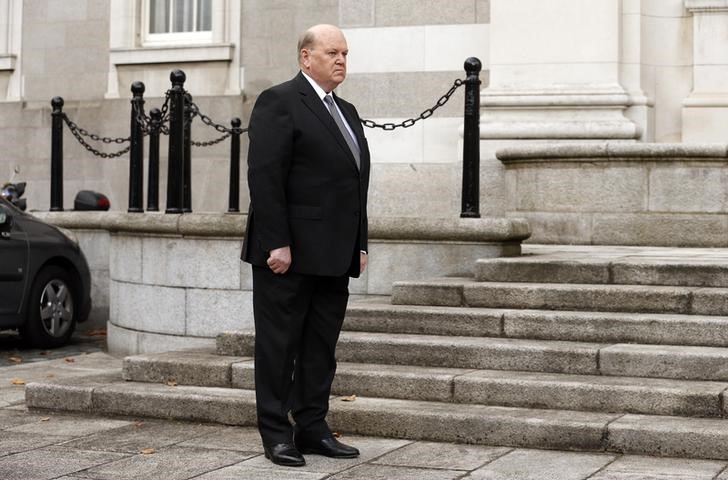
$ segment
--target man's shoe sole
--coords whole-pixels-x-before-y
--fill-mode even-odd
[[[303,454],[315,454],[325,456],[329,458],[350,459],[359,457],[360,455],[359,453],[349,454],[335,455],[331,455],[322,451],[307,448],[301,449],[299,447],[299,451]]]

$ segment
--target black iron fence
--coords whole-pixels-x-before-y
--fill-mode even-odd
[[[147,211],[159,211],[159,164],[160,134],[168,136],[168,156],[166,206],[165,213],[191,213],[191,147],[209,147],[230,138],[229,199],[227,212],[239,212],[240,150],[240,136],[247,131],[239,118],[231,118],[230,127],[217,123],[202,112],[189,93],[184,89],[185,75],[180,69],[170,73],[171,87],[166,93],[162,108],[152,108],[147,115],[144,109],[144,83],[137,81],[132,84],[130,133],[128,137],[110,138],[91,133],[75,124],[63,111],[64,100],[60,97],[52,98],[51,155],[51,211],[63,211],[63,128],[64,122],[78,142],[93,155],[103,158],[114,158],[129,154],[128,212],[143,212],[143,184],[144,138],[149,136],[147,199]],[[446,104],[460,86],[465,85],[463,168],[461,218],[479,218],[479,147],[480,81],[481,62],[474,57],[465,60],[466,79],[456,79],[450,89],[432,107],[425,110],[417,117],[408,119],[398,124],[390,123],[379,124],[369,120],[361,120],[364,126],[389,131],[413,126],[416,122],[429,118],[439,108]],[[201,142],[191,141],[192,124],[196,117],[205,125],[215,130],[222,135],[213,140]],[[121,150],[109,153],[97,149],[90,142],[125,145]]]

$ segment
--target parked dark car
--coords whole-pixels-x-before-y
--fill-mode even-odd
[[[41,348],[58,347],[68,342],[77,324],[86,320],[91,309],[90,288],[90,274],[87,262],[72,232],[48,224],[35,217],[20,210],[0,196],[0,329],[18,329],[22,337],[30,345]]]

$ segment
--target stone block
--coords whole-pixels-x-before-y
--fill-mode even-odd
[[[722,260],[718,262],[714,262],[698,258],[676,261],[667,256],[663,257],[617,260],[611,264],[613,283],[619,284],[668,285],[718,287],[728,287],[728,270]]]
[[[148,284],[201,288],[240,289],[240,244],[238,240],[203,240],[188,238],[147,237],[143,239],[143,281]]]
[[[476,0],[475,4],[476,10],[476,23],[490,23],[490,0]]]
[[[594,215],[593,220],[593,233],[591,241],[593,244],[608,245],[623,245],[628,244],[635,245],[701,247],[714,247],[725,246],[725,239],[728,234],[728,217],[723,214],[655,214],[614,214]]]
[[[627,412],[663,415],[701,416],[720,417],[722,413],[720,397],[728,385],[709,382],[684,382],[644,378],[584,376],[519,372],[479,371],[458,376],[454,380],[454,400],[459,403],[472,403],[520,407],[586,411]]]
[[[138,353],[142,354],[151,353],[157,353],[169,351],[176,351],[190,349],[213,349],[215,346],[215,338],[172,335],[146,332],[139,332],[137,341],[138,347]]]
[[[688,313],[690,305],[690,292],[683,288],[660,286],[600,285],[561,284],[493,283],[472,283],[463,285],[463,295],[467,306],[499,308],[540,309],[634,312],[677,313]]]
[[[95,270],[109,270],[109,265],[110,238],[108,232],[104,230],[85,230],[81,231],[77,230],[75,232],[78,238],[80,246],[85,256],[90,269]]]
[[[627,453],[657,456],[720,459],[728,459],[728,422],[722,420],[656,416],[626,415],[609,424],[607,435],[607,448],[612,451]]]
[[[647,377],[723,381],[728,381],[728,353],[724,348],[689,346],[653,345],[636,345],[620,344],[607,347],[600,350],[600,360],[599,371],[605,375],[617,375]]]
[[[610,264],[608,260],[596,261],[582,260],[566,260],[560,261],[549,258],[541,260],[518,257],[510,258],[477,259],[475,270],[475,277],[477,281],[514,282],[563,283],[600,284],[610,283]]]
[[[185,318],[186,293],[185,289],[127,283],[112,280],[110,288],[111,321],[114,325],[139,331],[185,335],[185,324],[179,320]]]
[[[231,365],[231,384],[232,388],[238,388],[251,390],[255,390],[254,365],[253,360],[247,360],[249,361],[237,362]]]
[[[533,169],[524,168],[517,170],[517,197],[515,206],[517,210],[533,211],[572,212],[624,212],[645,211],[647,204],[647,199],[645,193],[648,180],[647,170],[639,165],[611,166],[607,169],[600,167],[589,167],[582,163],[572,164],[559,163],[545,168],[541,167]]]
[[[107,348],[109,353],[113,355],[131,355],[139,353],[139,345],[138,347],[139,332],[122,327],[118,327],[110,321],[107,324]]]
[[[364,27],[370,27],[374,26],[375,20],[375,0],[343,0],[339,2],[339,28]]]
[[[39,383],[31,383],[26,386],[25,402],[27,407],[31,409],[54,409],[69,410],[83,412],[89,412],[92,408],[92,394],[95,386],[86,385],[82,386],[74,385],[66,385]]]
[[[109,260],[109,265],[110,277],[114,280],[120,281],[141,283],[142,279],[142,238],[138,236],[127,235],[123,234],[112,234],[110,243]]]
[[[443,4],[437,0],[402,0],[395,2],[376,2],[376,25],[392,27],[411,25],[433,25],[442,24],[446,25],[459,24],[472,24],[476,22],[475,2],[467,0],[457,0],[447,4]]]
[[[440,469],[414,468],[399,466],[380,465],[374,464],[363,464],[341,472],[333,477],[338,480],[355,480],[364,478],[371,479],[386,479],[413,480],[455,480],[461,478],[463,472],[454,470]]]
[[[438,367],[534,371],[564,373],[597,374],[597,354],[601,345],[597,344],[570,342],[554,342],[495,338],[449,337],[445,343],[441,336],[409,335],[395,335],[374,333],[342,332],[337,349],[337,357],[340,361],[363,363],[411,365]]]
[[[426,401],[450,401],[453,381],[456,375],[463,374],[468,370],[445,368],[421,368],[409,366],[378,366],[349,363],[339,363],[332,388],[333,394],[346,396],[354,394],[358,396],[411,399]]]
[[[252,299],[252,291],[209,289],[188,289],[186,299],[186,326],[185,331],[187,335],[202,337],[213,337],[221,332],[235,330],[254,330]]]
[[[531,212],[508,210],[505,215],[510,218],[525,218],[532,230],[531,236],[527,242],[531,243],[558,244],[591,244],[593,235],[592,215],[587,213],[577,213]]]
[[[228,357],[216,355],[210,352],[201,352],[183,351],[148,355],[130,356],[124,359],[123,375],[125,380],[152,383],[165,383],[171,380],[180,385],[187,385],[221,387],[231,387],[231,368],[233,364],[245,360],[245,357]]]
[[[498,458],[509,452],[510,448],[502,447],[491,447],[472,445],[458,445],[430,442],[416,442],[398,449],[379,458],[373,462],[377,464],[460,470],[473,470]]]
[[[464,305],[463,291],[463,279],[457,280],[455,279],[448,281],[441,279],[436,281],[424,282],[408,281],[410,282],[395,282],[392,286],[392,291],[391,300],[393,305],[416,305],[439,306],[460,306]]]
[[[128,415],[221,423],[231,425],[245,425],[252,426],[256,424],[255,405],[255,396],[253,391],[224,388],[181,386],[172,387],[164,385],[150,384],[128,384],[97,389],[94,393],[94,408],[98,413]]]
[[[656,478],[668,480],[688,479],[692,480],[713,479],[725,467],[724,462],[681,458],[667,458],[629,455],[620,457],[589,479],[596,480],[637,480],[641,478]]]
[[[481,258],[502,256],[507,247],[503,244],[493,243],[421,242],[397,242],[372,240],[369,244],[369,253],[367,293],[371,295],[385,295],[392,294],[395,285],[403,281],[414,281],[424,278],[431,278],[441,276],[458,276],[463,277],[472,275],[475,261]]]
[[[702,315],[728,315],[728,289],[722,288],[698,288],[693,291],[691,313]]]
[[[728,173],[719,166],[681,166],[672,165],[668,167],[655,167],[649,170],[649,210],[657,212],[686,212],[707,213],[722,212],[726,210],[726,201],[728,197]]]
[[[504,311],[503,327],[505,337],[565,340],[590,342],[712,346],[722,347],[728,345],[728,321],[724,317],[687,315],[618,313],[600,312],[585,312],[517,310]]]
[[[488,309],[436,307],[420,307],[404,305],[372,304],[365,302],[354,302],[349,304],[344,323],[343,330],[354,331],[417,334],[497,337],[502,335],[501,326],[503,311]]]
[[[358,398],[355,402],[346,402],[335,399],[331,400],[328,421],[333,429],[361,434],[476,444],[564,449],[596,450],[600,448],[603,428],[617,416],[597,413],[532,410],[476,405],[461,405],[456,411],[451,404],[385,399]]]
[[[438,26],[429,25],[425,27],[425,41],[424,45],[425,69],[429,71],[439,71],[463,69],[466,58],[475,57],[481,61],[482,66],[487,67],[490,63],[490,52],[486,45],[490,44],[490,26],[482,23],[471,23],[466,25],[462,24],[458,25],[453,24]],[[446,9],[453,11],[448,4]],[[468,2],[473,8],[474,2]],[[441,5],[437,0],[431,0]],[[487,86],[487,81],[482,84]]]
[[[111,463],[123,459],[129,455],[113,452],[79,451],[70,456],[67,448],[60,446],[51,446],[43,448],[30,450],[3,458],[2,465],[3,470],[10,473],[15,478],[57,478],[74,479],[70,475],[93,467],[100,464]]]
[[[252,356],[254,351],[254,332],[224,332],[216,336],[216,351],[218,355],[239,356]]]
[[[183,422],[172,422],[148,419],[96,434],[92,436],[80,437],[64,444],[70,448],[81,450],[111,451],[135,455],[145,448],[153,446],[158,450],[155,454],[172,446],[193,447],[201,448],[203,445],[196,445],[194,441],[187,444],[186,440],[192,437],[197,440],[201,437],[208,437],[212,433],[221,433],[224,427]],[[176,469],[169,472],[176,475]],[[223,450],[234,450],[232,449],[219,448]]]
[[[147,478],[164,478],[170,480],[181,480],[186,476],[193,475],[197,477],[209,471],[215,471],[226,466],[237,463],[249,457],[241,452],[173,446],[158,450],[152,455],[134,455],[117,461],[98,465],[87,470],[87,474],[97,478],[114,478],[120,480],[133,480],[147,476]]]
[[[587,454],[583,453],[534,450],[515,450],[472,472],[468,478],[475,480],[492,480],[509,479],[530,480],[555,479],[564,480],[579,480],[591,477],[593,473],[597,472],[615,460],[615,456],[598,453]]]

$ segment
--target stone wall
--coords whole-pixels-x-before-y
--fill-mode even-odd
[[[545,145],[503,149],[497,153],[506,168],[506,201],[508,215],[527,218],[534,232],[529,241],[536,243],[718,247],[728,247],[728,152],[726,144],[635,144],[631,145],[606,143],[602,145]]]
[[[207,346],[212,346],[218,332],[253,330],[251,268],[239,259],[246,218],[243,214],[189,214],[179,215],[94,212],[50,212],[38,216],[52,223],[76,231],[92,271],[95,322],[108,318],[109,351],[126,354]],[[370,219],[369,266],[363,276],[350,282],[350,292],[353,296],[390,295],[393,281],[420,279],[448,275],[472,275],[476,259],[519,255],[521,241],[529,236],[528,224],[518,219],[493,218],[473,219],[417,219],[380,217]]]
[[[314,23],[339,23],[350,41],[349,76],[337,92],[357,105],[362,116],[380,122],[396,122],[419,115],[449,89],[455,79],[464,77],[463,62],[468,56],[479,56],[484,64],[483,85],[487,84],[489,0],[458,0],[454,2],[399,0],[310,0],[294,1],[246,0],[214,1],[225,8],[225,27],[209,48],[175,48],[143,49],[138,14],[144,2],[121,0],[78,0],[70,3],[58,0],[14,1],[22,6],[21,25],[12,25],[22,36],[14,70],[2,70],[9,61],[0,61],[0,89],[5,75],[26,80],[22,98],[5,103],[0,95],[0,181],[6,180],[17,165],[21,168],[17,180],[28,182],[27,196],[30,209],[49,209],[50,145],[50,98],[59,95],[66,100],[65,112],[80,126],[101,136],[122,137],[129,135],[130,81],[140,80],[146,83],[146,109],[161,106],[171,69],[182,68],[189,74],[186,86],[204,112],[218,122],[226,123],[235,115],[246,125],[255,99],[263,89],[292,77],[298,71],[295,46],[300,32]],[[446,217],[459,214],[460,128],[462,124],[462,89],[431,118],[411,128],[390,132],[367,130],[373,157],[370,212],[374,215],[419,217],[428,216]],[[68,210],[78,189],[100,191],[110,197],[113,211],[127,210],[128,155],[115,159],[98,159],[82,148],[66,129],[64,136],[64,204]],[[228,141],[214,147],[193,149],[192,210],[223,213],[227,207]],[[243,135],[240,209],[245,210],[248,204],[245,164],[247,138]],[[165,207],[167,137],[162,137],[160,207]],[[193,140],[210,140],[219,134],[194,121]],[[118,150],[118,144],[101,145],[106,152]]]

